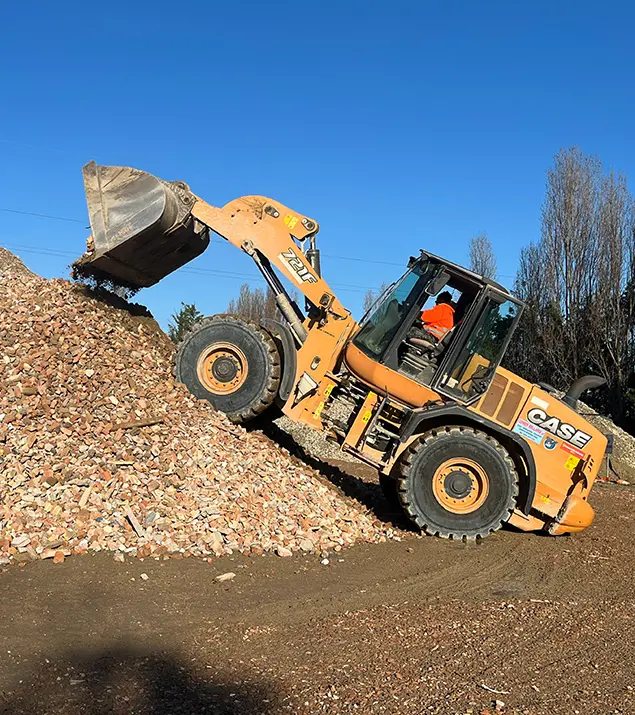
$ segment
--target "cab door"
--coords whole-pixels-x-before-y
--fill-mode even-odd
[[[505,352],[522,311],[522,306],[507,294],[503,294],[492,288],[487,288],[472,308],[441,364],[432,384],[433,389],[457,402],[468,405],[478,400],[488,389]]]

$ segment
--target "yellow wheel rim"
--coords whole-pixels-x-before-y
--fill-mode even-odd
[[[432,483],[433,493],[437,501],[448,511],[458,514],[466,514],[477,510],[486,500],[489,490],[489,480],[485,471],[480,465],[471,460],[459,457],[455,457],[446,461],[438,467],[434,474]]]
[[[206,389],[215,394],[228,394],[236,391],[244,384],[248,373],[248,367],[246,358],[242,351],[233,345],[225,343],[217,343],[207,347],[200,355],[197,366],[197,373],[199,379]]]

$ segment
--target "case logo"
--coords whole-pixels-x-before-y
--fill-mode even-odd
[[[568,423],[562,421],[557,417],[548,415],[543,409],[534,408],[528,411],[527,418],[531,423],[538,426],[556,436],[568,442],[578,448],[584,448],[591,439],[590,435]]]

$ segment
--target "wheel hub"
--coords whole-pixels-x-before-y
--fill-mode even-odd
[[[237,391],[245,382],[248,371],[248,365],[245,355],[240,349],[233,345],[225,343],[217,343],[207,347],[200,355],[197,366],[197,372],[200,382],[211,392],[217,394],[227,394]]]
[[[484,468],[473,460],[457,457],[447,460],[436,469],[432,482],[433,494],[439,504],[448,511],[457,514],[464,514],[472,512],[479,508],[485,501],[489,492],[489,480]]]
[[[229,382],[235,378],[239,370],[239,366],[235,360],[230,357],[221,356],[217,358],[211,365],[212,374],[219,382]]]
[[[460,471],[453,471],[445,477],[443,488],[451,497],[458,499],[463,499],[469,495],[473,488],[472,481],[468,473]]]

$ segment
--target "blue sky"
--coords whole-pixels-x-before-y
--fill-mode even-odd
[[[65,275],[67,264],[83,251],[87,221],[80,167],[87,161],[135,166],[170,180],[182,179],[210,203],[221,205],[238,195],[266,194],[319,221],[323,272],[344,304],[359,314],[364,291],[398,276],[409,255],[424,247],[459,262],[466,262],[470,237],[486,230],[496,250],[501,282],[510,285],[521,247],[539,235],[545,172],[559,148],[575,145],[602,158],[606,166],[634,176],[634,4],[625,2],[380,1],[258,2],[111,0],[107,3],[33,0],[2,5],[0,25],[0,244],[14,249],[32,269],[47,277]],[[193,302],[206,314],[222,311],[249,275],[261,286],[249,257],[218,241],[190,266],[204,271],[181,271],[138,295],[164,326],[180,301]],[[16,214],[16,210],[74,219],[65,221]]]

